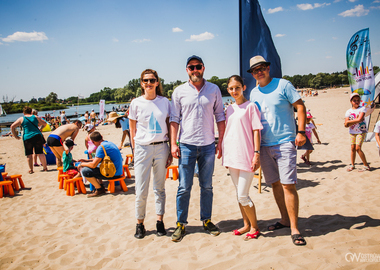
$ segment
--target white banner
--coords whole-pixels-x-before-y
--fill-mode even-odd
[[[99,111],[99,119],[103,120],[104,118],[105,102],[105,100],[100,100],[99,105],[100,106]]]

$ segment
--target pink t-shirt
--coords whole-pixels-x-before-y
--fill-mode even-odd
[[[226,128],[223,140],[223,166],[229,167],[251,172],[252,170],[251,166],[254,155],[254,143],[253,130],[262,130],[263,128],[260,119],[261,119],[261,115],[257,107],[253,102],[248,101],[240,105],[233,104],[228,107],[226,111]]]

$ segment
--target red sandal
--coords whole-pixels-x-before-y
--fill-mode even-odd
[[[257,239],[260,233],[259,229],[258,231],[257,229],[256,232],[251,234],[249,233],[247,233],[244,239],[246,241],[252,239]]]

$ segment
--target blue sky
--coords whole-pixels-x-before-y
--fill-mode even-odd
[[[145,68],[154,68],[165,81],[186,80],[185,63],[188,56],[196,54],[202,57],[206,65],[205,79],[215,76],[222,78],[239,73],[239,34],[238,1],[226,0],[195,0],[191,1],[177,0],[136,1],[124,0],[58,1],[44,0],[0,0],[0,100],[6,95],[10,98],[29,100],[33,97],[45,97],[52,91],[57,93],[60,99],[80,94],[86,96],[105,87],[117,88],[126,85],[130,79],[138,78]],[[348,41],[356,31],[369,27],[373,65],[380,65],[380,0],[332,0],[324,2],[312,2],[305,0],[267,0],[259,1],[265,19],[271,30],[274,42],[281,59],[283,75],[288,75],[342,71],[346,68],[345,54]]]

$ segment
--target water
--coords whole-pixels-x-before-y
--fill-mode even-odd
[[[98,103],[93,105],[87,105],[71,106],[64,109],[66,116],[76,115],[75,114],[77,111],[78,115],[82,115],[87,111],[90,113],[93,108],[96,113],[99,113],[99,107]],[[18,118],[23,116],[23,113],[17,113],[15,114],[9,114],[6,116],[0,117],[0,124],[6,122],[13,122],[17,120]],[[49,114],[55,117],[61,115],[59,114],[60,110],[52,110],[50,111],[39,111],[38,116],[43,116],[47,113],[51,113]],[[106,104],[105,106],[105,110],[108,111],[112,111],[112,107],[123,106],[128,104],[130,103],[127,103],[123,104]]]
[[[71,106],[64,109],[66,116],[76,115],[74,114],[77,112],[79,116],[83,115],[87,111],[90,113],[93,108],[96,113],[99,113],[99,107],[98,103],[93,105],[87,105]],[[17,120],[18,118],[23,117],[23,113],[18,113],[14,114],[9,114],[5,116],[0,117],[0,124],[2,123],[9,122],[13,122]],[[49,115],[56,116],[54,117],[61,115],[59,114],[60,110],[52,110],[50,111],[39,111],[38,116],[44,116],[46,112],[51,114]],[[130,103],[126,103],[124,104],[106,104],[105,106],[105,110],[108,111],[112,111],[112,107],[115,107],[127,105]],[[4,128],[6,127],[2,128],[1,127],[0,135],[4,135],[10,131],[10,128]],[[71,120],[75,120],[77,118],[71,118]],[[18,131],[20,131],[19,128]]]
[[[77,112],[79,116],[84,114],[86,111],[91,112],[92,108],[97,113],[99,113],[99,106],[98,104],[94,104],[92,105],[83,105],[67,107],[68,108],[64,109],[67,116],[73,115]],[[14,114],[9,114],[6,116],[0,117],[0,124],[2,123],[9,122],[13,122],[17,120],[18,118],[23,116],[23,113],[18,113]],[[60,110],[55,110],[57,111],[50,110],[52,111],[41,111],[37,114],[44,117],[45,113],[49,113],[53,116],[58,116]],[[130,103],[127,103],[123,104],[106,104],[105,106],[105,110],[107,111],[111,111],[113,106],[114,107],[127,105]],[[223,102],[223,104],[226,102],[234,101],[234,100],[231,96],[227,96],[222,98]],[[11,130],[8,128],[1,128],[1,135],[5,134]],[[72,118],[73,121],[76,118]]]

